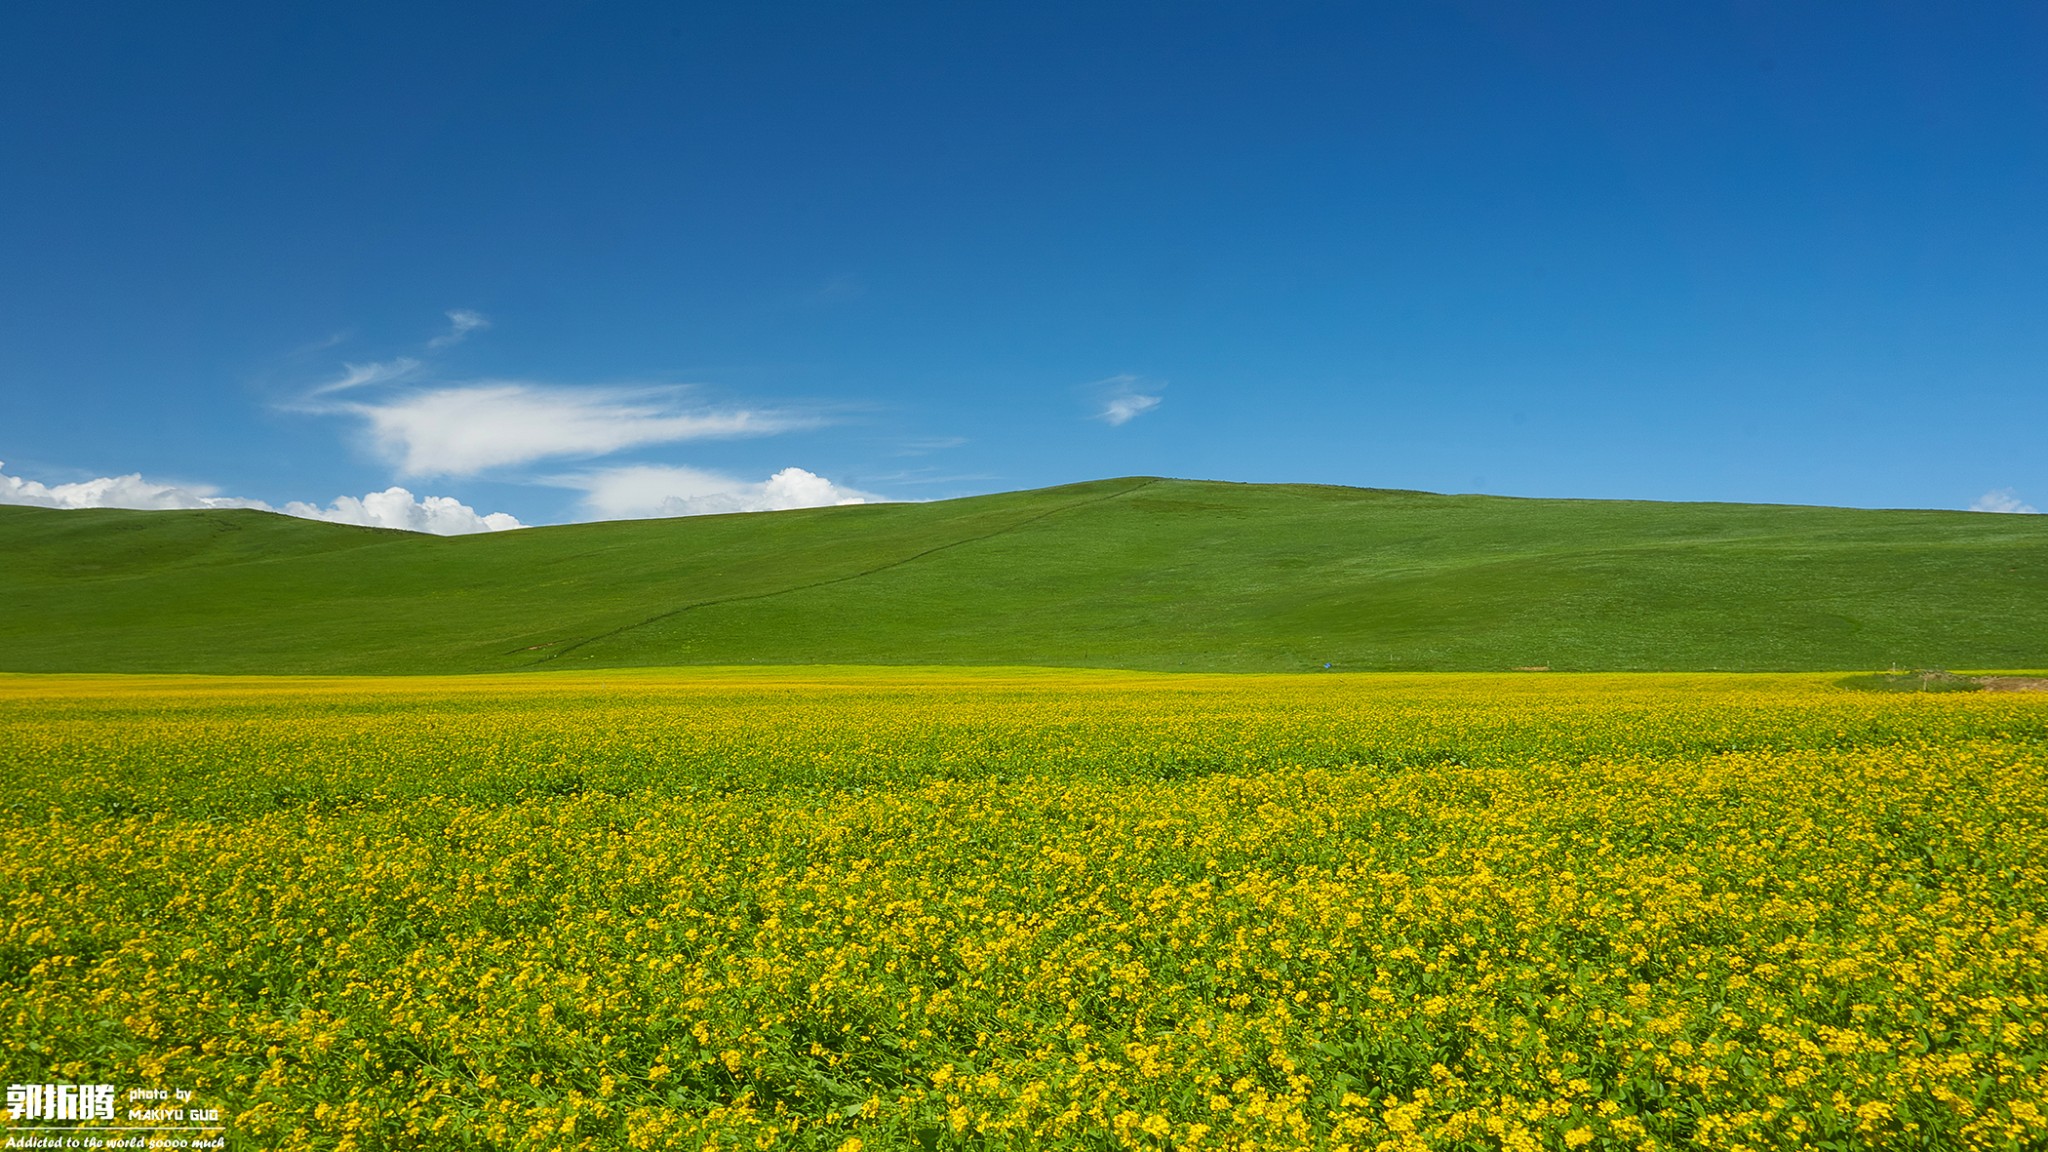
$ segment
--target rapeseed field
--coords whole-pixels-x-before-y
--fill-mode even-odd
[[[219,1108],[229,1147],[367,1149],[2018,1149],[2048,1146],[2048,696],[2019,694],[1861,694],[1808,675],[1182,677],[1014,672],[808,670],[365,680],[0,677],[0,1053],[9,1082],[187,1086]]]

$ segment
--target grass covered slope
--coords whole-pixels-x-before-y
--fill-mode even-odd
[[[1839,669],[1889,666],[2036,667],[2048,662],[2048,518],[1923,511],[1517,499],[1291,485],[1250,485],[1132,478],[953,501],[555,527],[476,537],[439,538],[313,523],[253,512],[66,512],[0,507],[0,669],[27,671],[460,672],[574,667],[770,663],[1022,664],[1216,670],[1367,669]]]

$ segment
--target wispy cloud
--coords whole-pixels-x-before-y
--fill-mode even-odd
[[[312,390],[311,395],[316,396],[329,394],[345,390],[401,381],[416,374],[421,367],[421,362],[413,358],[402,357],[387,361],[362,364],[345,363],[342,377]]]
[[[516,381],[483,381],[410,392],[377,402],[353,402],[334,407],[366,420],[373,443],[407,475],[473,475],[488,469],[528,464],[545,459],[601,456],[632,448],[705,439],[769,435],[817,425],[818,419],[803,414],[747,409],[688,408],[682,403],[684,389],[571,388]]]
[[[856,276],[841,274],[829,279],[805,293],[801,298],[803,303],[814,305],[832,304],[858,299],[867,293],[866,284]]]
[[[349,333],[345,331],[338,331],[300,346],[289,354],[295,357],[308,356],[337,347],[348,339]]]
[[[325,507],[295,500],[278,509],[261,500],[221,496],[211,486],[166,484],[148,481],[138,474],[51,485],[0,473],[0,503],[62,509],[108,508],[142,510],[211,509],[251,509],[338,523],[449,535],[522,528],[520,521],[506,513],[478,514],[473,508],[447,496],[416,497],[404,488],[394,487],[358,498],[343,495]]]
[[[963,446],[968,443],[967,438],[958,436],[924,438],[909,440],[900,445],[892,454],[901,457],[922,456]]]
[[[428,342],[426,355],[344,365],[342,376],[303,392],[293,408],[311,414],[351,417],[362,421],[370,448],[394,464],[399,477],[466,476],[548,460],[600,457],[633,449],[705,439],[762,436],[818,426],[824,419],[813,413],[742,406],[713,406],[695,402],[688,388],[673,386],[575,386],[516,379],[452,379],[434,370],[434,354],[491,325],[487,317],[470,309],[449,310],[449,331]]]
[[[1971,505],[1969,510],[1977,512],[2029,514],[2037,514],[2038,510],[2032,506],[2021,501],[2017,492],[2010,487],[1986,492]]]
[[[1156,395],[1133,394],[1116,397],[1107,402],[1100,418],[1113,426],[1119,426],[1156,407],[1162,402],[1162,398]]]
[[[428,341],[427,347],[431,350],[438,350],[461,343],[472,331],[488,328],[491,322],[481,313],[466,309],[455,309],[445,313],[451,324],[449,331]]]
[[[902,470],[888,474],[869,477],[870,482],[893,485],[927,485],[972,483],[1003,479],[1000,475],[989,473],[947,473],[931,467]]]
[[[881,500],[878,496],[836,484],[803,468],[785,467],[763,482],[753,483],[715,472],[684,467],[656,465],[630,465],[550,478],[546,483],[582,491],[584,511],[599,519],[647,518],[764,511],[860,504]]]
[[[1100,407],[1093,417],[1114,426],[1121,426],[1141,415],[1158,407],[1164,399],[1157,391],[1164,388],[1163,382],[1149,382],[1130,374],[1121,374],[1089,385]]]

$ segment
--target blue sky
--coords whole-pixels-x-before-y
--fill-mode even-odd
[[[2036,4],[1276,4],[205,5],[10,4],[0,34],[0,500],[69,504],[245,501],[337,518],[455,530],[495,512],[529,523],[877,498],[930,499],[1136,473],[1554,496],[1960,508],[2048,506],[2048,78],[2048,9]]]

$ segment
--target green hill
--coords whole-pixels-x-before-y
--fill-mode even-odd
[[[645,665],[778,663],[1019,664],[1215,670],[1364,669],[1852,669],[1890,666],[2029,667],[2048,665],[2048,517],[1746,505],[1516,499],[1293,485],[1253,485],[1131,478],[943,502],[576,525],[452,539],[337,526],[254,512],[0,511],[0,669],[16,671],[447,672]]]

